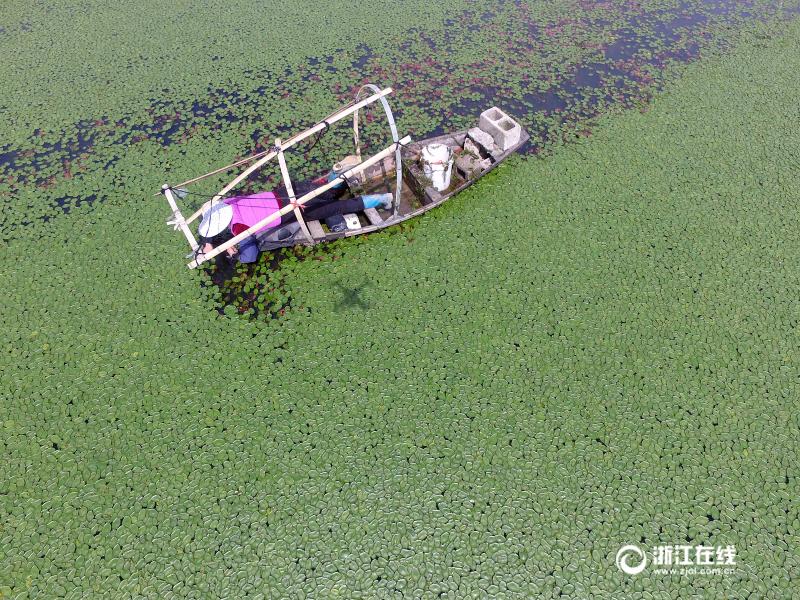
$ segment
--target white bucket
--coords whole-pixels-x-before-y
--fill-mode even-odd
[[[422,152],[423,170],[426,177],[431,180],[433,187],[440,192],[446,190],[450,185],[452,170],[454,159],[449,147],[443,144],[431,144],[423,148]]]

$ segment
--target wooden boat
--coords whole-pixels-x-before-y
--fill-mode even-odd
[[[381,90],[373,85],[365,85],[358,93],[353,103],[338,110],[316,125],[284,142],[277,138],[271,149],[174,186],[165,184],[161,190],[172,210],[172,217],[167,223],[184,234],[193,252],[193,259],[187,266],[194,268],[254,235],[260,251],[297,245],[310,245],[377,231],[400,223],[430,210],[463,190],[495,168],[528,141],[529,136],[520,125],[500,109],[493,107],[481,114],[479,123],[471,129],[412,142],[409,136],[400,138],[386,96],[392,92],[391,87]],[[287,197],[295,199],[208,252],[202,252],[189,226],[214,204],[229,197],[230,192],[273,158],[277,158]],[[334,123],[352,114],[356,153],[341,162],[336,178],[296,199],[283,154],[285,150],[311,136],[323,134]],[[368,208],[357,214],[346,215],[347,227],[341,230],[332,230],[320,221],[306,221],[301,210],[304,204],[344,181],[353,194],[392,192],[394,199],[389,209]],[[380,102],[383,106],[394,142],[370,158],[362,159],[359,135],[358,110],[374,102]],[[184,218],[178,204],[191,184],[206,178],[240,168],[249,163],[248,167],[188,218]],[[434,144],[446,145],[452,155],[450,181],[447,188],[438,191],[426,174],[422,159],[423,149]],[[292,223],[269,228],[264,227],[292,211],[295,218]],[[360,99],[366,91],[373,92],[368,98]]]
[[[369,233],[392,226],[417,216],[434,208],[465,189],[495,168],[529,140],[528,134],[523,132],[518,143],[504,151],[500,150],[487,156],[491,161],[485,168],[471,170],[461,169],[454,163],[450,186],[442,192],[436,190],[424,174],[420,161],[421,149],[431,144],[443,144],[450,148],[456,157],[464,152],[464,144],[468,136],[468,130],[429,138],[405,145],[401,152],[404,185],[400,195],[398,211],[370,208],[355,214],[358,220],[357,226],[340,231],[331,231],[325,224],[318,221],[307,221],[308,228],[317,242],[334,240]],[[366,172],[363,180],[357,177],[347,178],[349,188],[353,194],[365,193],[394,192],[395,159],[388,157]],[[267,250],[304,243],[301,230],[295,227],[288,236],[281,228],[257,235],[260,249]]]

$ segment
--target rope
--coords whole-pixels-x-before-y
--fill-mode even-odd
[[[330,129],[330,124],[326,119],[321,122],[325,127],[317,134],[316,138],[312,144],[308,148],[305,153],[305,157],[307,160],[310,153],[319,142],[322,138]]]

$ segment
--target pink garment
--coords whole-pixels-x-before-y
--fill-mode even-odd
[[[270,192],[261,192],[239,197],[231,197],[224,201],[233,207],[233,216],[230,226],[231,232],[235,235],[244,231],[280,209],[280,205],[274,193]],[[267,229],[280,225],[281,219],[277,217],[255,233],[259,233]]]

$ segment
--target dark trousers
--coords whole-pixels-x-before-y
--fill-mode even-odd
[[[334,215],[360,212],[364,210],[363,199],[359,196],[353,198],[341,199],[348,191],[345,183],[337,188],[332,188],[301,206],[301,211],[305,221],[324,220]],[[295,197],[300,197],[312,191],[320,186],[311,182],[305,182],[294,185]],[[293,212],[283,216],[281,222],[285,224],[296,220]]]

